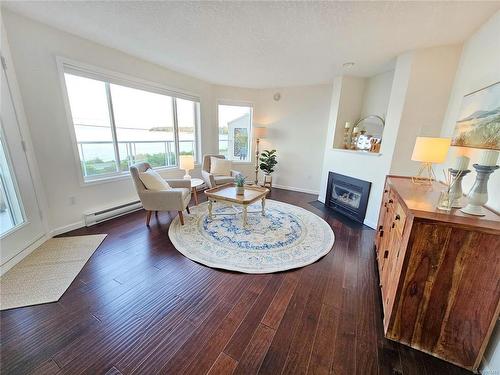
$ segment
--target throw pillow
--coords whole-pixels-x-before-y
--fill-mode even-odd
[[[139,177],[140,179],[148,190],[166,190],[171,189],[170,185],[155,171],[153,169],[149,169],[144,172],[139,172]]]
[[[216,176],[230,176],[231,173],[232,163],[230,160],[218,158],[216,157],[211,157],[211,160],[210,173]]]

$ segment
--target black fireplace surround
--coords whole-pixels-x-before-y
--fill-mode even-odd
[[[371,186],[371,182],[365,181],[336,173],[332,172],[329,172],[327,190],[325,200],[325,205],[342,214],[358,222],[363,223],[366,214],[366,210]]]

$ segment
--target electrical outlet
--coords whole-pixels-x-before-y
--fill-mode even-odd
[[[76,203],[76,197],[74,196],[70,196],[69,199],[69,204],[71,205],[75,205]]]

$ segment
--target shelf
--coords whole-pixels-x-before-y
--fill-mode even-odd
[[[336,148],[332,148],[333,151],[343,152],[348,153],[361,155],[374,156],[380,156],[383,154],[381,153],[371,152],[367,151],[357,150],[352,150]]]

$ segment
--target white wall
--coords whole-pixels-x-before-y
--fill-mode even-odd
[[[500,12],[498,12],[473,35],[467,41],[464,46],[456,76],[451,93],[441,134],[444,137],[451,137],[458,117],[462,99],[465,95],[489,85],[500,81]],[[498,170],[490,176],[489,187],[490,194],[487,205],[500,213],[500,173]],[[443,167],[451,167],[457,154],[466,154],[472,159],[469,168],[473,171],[472,164],[478,162],[482,150],[451,147],[448,155],[447,162]],[[464,177],[463,187],[465,192],[468,192],[474,182],[477,173],[473,172]]]
[[[333,141],[328,147],[343,148],[344,140],[344,127],[346,122],[353,124],[360,118],[360,114],[363,106],[363,100],[366,84],[366,79],[361,77],[347,76],[343,76],[341,81],[340,102],[336,104],[337,114],[335,120],[338,125],[334,129]]]
[[[254,112],[254,125],[268,127],[268,133],[266,138],[261,140],[260,150],[269,149],[277,149],[278,164],[273,175],[273,185],[299,191],[317,194],[320,181],[323,152],[323,141],[327,130],[330,107],[331,85],[313,85],[307,86],[273,89],[248,89],[224,86],[215,86],[213,91],[214,97],[214,108],[218,100],[253,103]],[[252,151],[252,163],[238,164],[236,168],[243,172],[252,182],[254,178],[255,148],[255,139]],[[282,95],[279,101],[274,101],[273,96],[277,91]]]
[[[278,157],[283,162],[277,165],[276,175],[273,179],[273,184],[277,186],[310,193],[318,194],[320,182],[323,157],[323,143],[327,131],[331,97],[332,85],[315,85],[271,90],[259,90],[259,97],[257,103],[255,117],[256,122],[265,125],[269,128],[269,135],[262,143],[262,149],[277,149]],[[280,92],[282,98],[278,101],[273,101],[274,92]]]
[[[385,118],[386,116],[389,103],[394,74],[394,70],[389,70],[389,71],[373,76],[367,79],[363,100],[363,105],[361,111],[360,117],[365,117],[369,115],[377,115]]]
[[[361,118],[371,115],[376,115],[385,119],[387,114],[392,85],[394,74],[394,70],[388,71],[371,77],[366,80],[366,85],[363,100],[363,106],[361,110],[360,117]],[[363,124],[368,134],[378,134],[380,131],[380,127],[378,122],[367,121]]]
[[[456,75],[453,85],[441,133],[442,137],[451,137],[459,114],[462,98],[467,94],[494,83],[500,81],[500,12],[497,13],[465,42]],[[500,330],[497,323],[497,327],[485,355],[484,367],[482,373],[497,373],[500,369]],[[500,212],[500,174],[498,170],[490,176],[489,185],[489,200],[487,205],[495,210]],[[447,168],[452,166],[455,158],[459,153],[468,155],[471,159],[470,169],[473,170],[472,164],[478,161],[482,150],[451,147],[448,156],[447,161],[443,167]],[[474,171],[466,176],[463,183],[464,191],[468,192],[475,179],[476,174]]]
[[[411,160],[415,140],[417,136],[424,136],[439,137],[453,82],[459,61],[461,49],[461,45],[450,45],[414,51],[412,64],[406,96],[391,166],[390,173],[396,175],[412,176],[416,174],[420,164]],[[441,177],[442,173],[438,173],[441,169],[435,168],[437,175]]]

